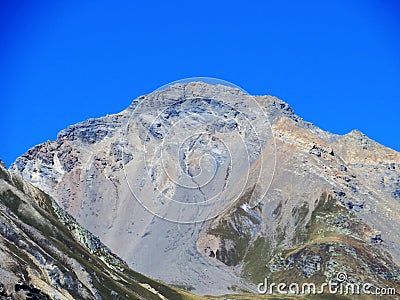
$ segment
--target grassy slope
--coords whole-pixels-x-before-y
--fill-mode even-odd
[[[273,246],[268,238],[258,235],[252,238],[249,231],[245,232],[238,231],[236,226],[240,221],[240,209],[235,209],[229,219],[221,219],[217,226],[210,229],[208,233],[220,238],[223,242],[227,240],[235,245],[234,249],[218,249],[225,254],[222,261],[227,264],[242,266],[242,276],[247,280],[255,284],[263,282],[265,278],[269,278],[270,282],[299,283],[314,282],[317,286],[334,278],[337,272],[345,271],[349,277],[357,282],[367,282],[372,283],[379,287],[395,287],[398,292],[400,288],[400,269],[393,262],[383,246],[371,244],[365,234],[374,230],[364,223],[333,197],[325,193],[315,201],[315,206],[311,212],[307,203],[296,207],[291,211],[295,226],[291,248],[280,244],[284,239],[287,228],[279,228],[274,236],[277,246]],[[320,270],[313,270],[308,276],[306,267],[311,264],[309,259],[314,257],[320,261]],[[308,299],[347,299],[347,296],[331,295],[311,296]],[[270,299],[272,296],[243,296],[227,297],[227,299]],[[274,212],[278,219],[281,211],[285,209],[280,202]],[[307,215],[311,215],[309,222],[305,221]],[[364,299],[375,298],[370,296],[363,295]]]
[[[19,222],[29,226],[20,226],[26,235],[30,234],[26,228],[34,228],[39,232],[32,239],[41,246],[34,250],[41,252],[44,256],[49,256],[56,260],[59,267],[66,272],[69,268],[68,264],[60,258],[54,257],[55,253],[40,240],[37,235],[43,237],[53,246],[68,256],[74,258],[91,275],[92,283],[103,299],[110,299],[111,292],[119,294],[119,299],[162,299],[157,295],[140,284],[148,284],[166,298],[179,300],[202,299],[199,297],[149,278],[128,268],[123,262],[110,253],[104,251],[105,247],[93,250],[86,247],[78,241],[77,237],[72,235],[69,227],[79,227],[70,216],[64,220],[59,220],[59,215],[54,209],[53,200],[46,194],[24,182],[18,177],[10,175],[2,168],[0,174],[1,179],[9,184],[9,188],[3,189],[0,193],[0,203],[7,207],[17,218],[15,225]],[[17,256],[19,263],[23,266],[38,269],[38,267],[26,253],[15,244],[9,241],[5,240],[8,249]],[[47,249],[48,253],[42,253]],[[97,255],[103,255],[102,259]],[[74,291],[68,291],[73,295]],[[23,197],[21,193],[27,196]]]
[[[243,274],[251,281],[255,283],[262,282],[265,277],[270,278],[271,282],[299,283],[312,282],[319,284],[328,281],[327,274],[334,275],[340,271],[345,271],[349,277],[359,282],[370,282],[381,287],[395,287],[398,292],[400,288],[399,268],[391,261],[391,257],[386,253],[383,247],[372,244],[365,240],[363,233],[372,229],[336,201],[331,195],[323,194],[316,202],[316,206],[312,212],[310,221],[303,227],[296,227],[292,248],[276,248],[269,254],[270,249],[268,241],[260,238],[251,246],[244,259],[245,263]],[[321,269],[315,271],[311,277],[305,276],[298,262],[312,256],[321,258]],[[308,212],[306,206],[301,206],[293,212],[300,222]],[[341,299],[339,295],[329,295],[334,299]],[[363,299],[374,299],[374,297],[363,295]],[[271,265],[278,266],[276,270],[271,270]],[[329,299],[328,295],[322,295],[323,299]],[[315,295],[312,299],[319,299]]]
[[[57,248],[69,256],[77,260],[92,277],[93,284],[104,299],[110,299],[111,291],[116,292],[121,299],[162,299],[140,284],[148,284],[166,298],[175,300],[208,299],[349,299],[343,296],[329,295],[300,297],[257,295],[248,294],[240,295],[229,295],[217,297],[200,297],[179,289],[149,278],[128,268],[123,262],[102,248],[93,250],[80,243],[77,238],[71,233],[71,229],[78,226],[71,217],[60,219],[60,214],[54,208],[54,202],[49,196],[27,184],[17,177],[12,177],[0,167],[0,177],[15,189],[2,190],[0,194],[0,202],[7,207],[24,223],[35,228]],[[210,233],[229,239],[234,237],[237,247],[234,253],[228,254],[226,258],[232,264],[238,263],[240,258],[244,255],[244,274],[251,274],[248,279],[254,282],[261,282],[266,275],[265,261],[278,256],[284,259],[291,257],[298,258],[305,254],[316,253],[327,259],[325,251],[327,246],[338,245],[351,245],[357,252],[363,261],[370,262],[375,257],[370,257],[371,251],[370,247],[364,243],[360,237],[351,233],[362,230],[360,223],[350,214],[351,221],[345,226],[338,226],[337,221],[340,216],[349,215],[347,211],[329,196],[323,195],[317,202],[310,221],[305,228],[296,230],[296,241],[299,245],[289,249],[275,250],[270,256],[271,247],[267,240],[259,238],[249,247],[250,237],[245,234],[240,237],[234,233],[230,223],[223,223],[218,227],[213,229]],[[298,282],[302,275],[294,268],[284,269],[268,274],[275,282]],[[38,268],[28,255],[16,245],[9,242],[8,247],[11,252],[15,253],[22,266],[28,265],[32,268]],[[302,221],[307,213],[308,207],[302,206],[292,212],[298,223]],[[341,255],[341,262],[352,266],[358,262],[347,255],[345,251],[337,250],[336,254]],[[320,272],[303,281],[312,282],[319,282],[323,276]],[[21,198],[16,190],[26,194],[28,189],[34,189],[34,193],[28,192],[30,201]],[[381,284],[392,283],[382,279]],[[241,216],[238,215],[236,221],[239,222]],[[58,262],[62,266],[64,262]],[[69,267],[64,265],[65,270]]]

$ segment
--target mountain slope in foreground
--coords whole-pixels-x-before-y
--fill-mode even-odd
[[[120,259],[101,243],[99,239],[76,223],[74,219],[59,207],[51,197],[15,175],[11,175],[0,165],[0,299],[158,299],[198,299],[198,297],[148,278],[132,270]]]
[[[50,195],[83,226],[95,234],[131,267],[142,273],[201,295],[246,292],[257,293],[256,285],[267,277],[277,282],[327,282],[339,272],[346,272],[350,281],[399,288],[400,280],[400,153],[380,145],[357,130],[342,136],[326,132],[298,117],[288,104],[272,96],[251,96],[235,88],[198,82],[177,84],[138,98],[125,110],[120,113],[75,124],[60,132],[56,140],[38,145],[16,160],[10,169]],[[215,175],[209,183],[201,176],[209,172]],[[217,191],[220,201],[208,202]],[[259,174],[266,184],[259,185],[255,174]],[[189,223],[202,219],[210,219],[203,222]],[[221,213],[213,219],[215,211]],[[230,155],[239,159],[230,160]]]

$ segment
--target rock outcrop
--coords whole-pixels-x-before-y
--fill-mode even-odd
[[[196,82],[174,85],[137,99],[121,113],[79,123],[59,133],[57,140],[36,146],[15,161],[10,169],[50,195],[83,226],[95,234],[130,266],[145,274],[188,289],[198,294],[220,294],[241,291],[256,291],[255,284],[267,276],[277,279],[294,276],[300,280],[329,280],[338,270],[351,273],[355,281],[369,280],[378,285],[399,287],[400,239],[400,153],[376,143],[357,130],[343,136],[326,132],[298,117],[288,104],[272,96],[250,96],[235,88]],[[371,242],[379,234],[379,243]]]
[[[10,174],[0,165],[0,299],[168,299],[196,299],[196,297],[174,288],[169,287],[144,276],[130,269],[125,262],[112,253],[98,238],[82,227],[49,196],[25,181],[19,176],[15,174]]]

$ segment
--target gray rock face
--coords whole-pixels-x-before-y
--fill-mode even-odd
[[[193,299],[192,295],[186,293],[154,281],[128,268],[125,262],[112,253],[99,239],[81,226],[67,213],[59,207],[51,197],[23,180],[17,175],[10,175],[5,169],[0,166],[0,299],[7,299],[167,299],[183,299],[182,293],[186,299]]]
[[[373,251],[392,254],[393,260],[386,261],[393,266],[386,272],[395,279],[400,261],[400,242],[398,232],[400,228],[400,154],[374,142],[358,131],[341,136],[325,132],[295,115],[289,105],[272,96],[250,96],[237,89],[197,82],[170,86],[165,89],[139,98],[121,113],[83,122],[69,127],[58,135],[57,141],[37,145],[15,161],[10,169],[49,194],[81,224],[96,235],[131,266],[145,274],[172,284],[186,287],[199,294],[224,294],[238,288],[256,291],[253,283],[272,270],[287,270],[282,267],[275,269],[271,266],[293,266],[306,279],[321,271],[314,268],[316,263],[321,264],[324,276],[332,275],[331,266],[336,258],[328,258],[321,254],[325,246],[304,252],[291,263],[277,263],[265,268],[265,264],[280,261],[275,255],[278,251],[316,242],[319,237],[312,231],[321,218],[334,218],[325,211],[319,211],[323,216],[317,217],[318,200],[324,194],[329,194],[340,207],[341,214],[325,235],[333,243],[325,247],[336,247],[332,232],[348,240],[354,238],[355,218],[364,224],[366,229],[356,238],[367,245],[376,232],[381,232],[383,243]],[[256,268],[256,264],[265,269]]]

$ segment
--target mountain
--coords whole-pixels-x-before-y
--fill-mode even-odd
[[[82,227],[70,215],[60,208],[52,198],[40,190],[34,187],[15,174],[11,175],[0,165],[0,299],[159,299],[195,299],[199,298],[146,277],[130,269],[125,262],[112,253],[98,238]]]
[[[379,287],[394,287],[400,290],[400,216],[400,153],[380,145],[357,130],[342,136],[326,132],[297,116],[288,104],[272,96],[251,96],[236,88],[199,82],[176,84],[138,98],[125,110],[120,113],[75,124],[60,132],[56,140],[35,146],[11,164],[10,171],[47,193],[80,224],[95,235],[132,268],[144,274],[200,295],[248,292],[257,293],[257,285],[267,277],[276,282],[326,282],[340,272],[346,272],[351,282],[373,284]]]

